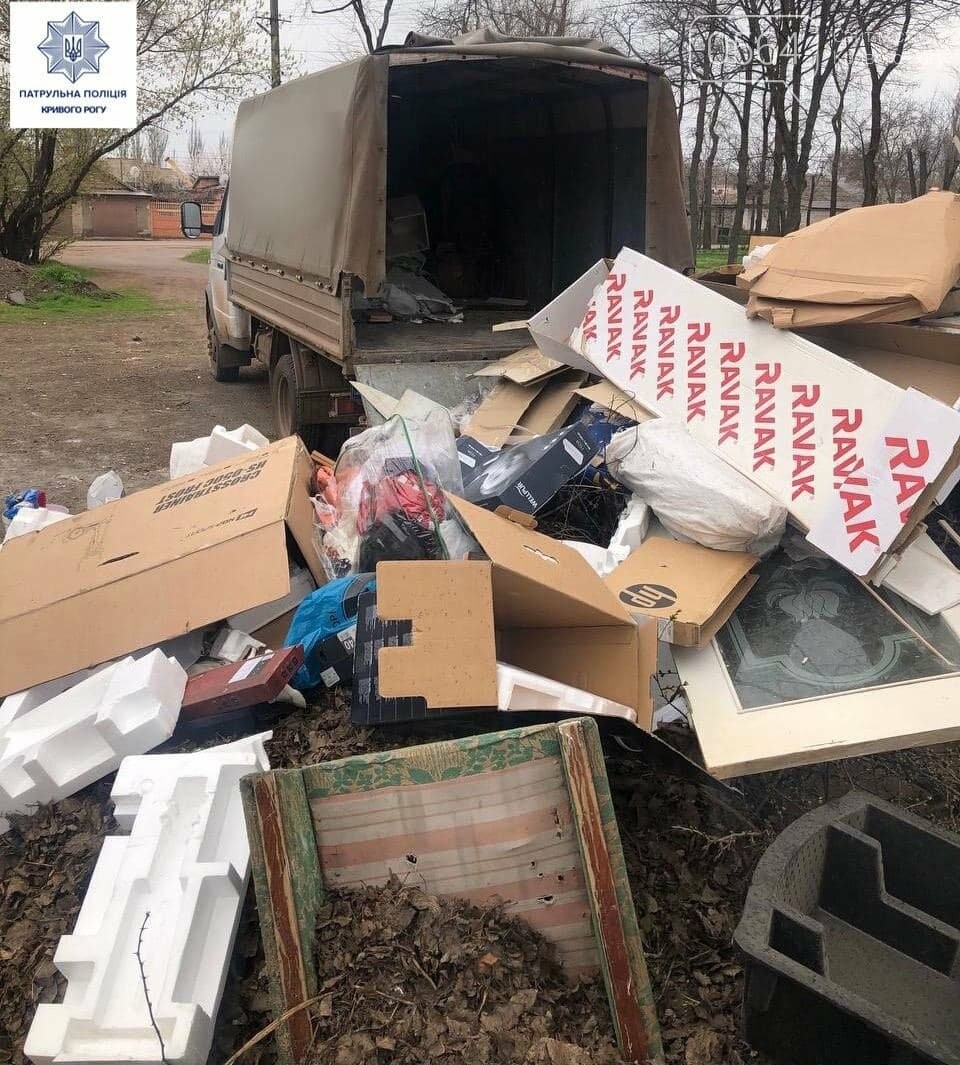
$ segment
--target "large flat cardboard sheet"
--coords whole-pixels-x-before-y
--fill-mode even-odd
[[[870,304],[880,316],[873,320],[903,321],[936,310],[960,275],[960,197],[949,192],[933,191],[908,202],[859,208],[826,219],[783,237],[761,261],[746,268],[737,283],[749,287],[751,298],[747,314],[762,313],[784,327],[862,320],[871,316]]]
[[[901,543],[935,493],[931,488],[949,463],[960,435],[960,413],[912,388],[906,391],[798,336],[746,318],[741,308],[722,296],[630,249],[623,250],[611,268],[602,260],[529,321],[531,333],[546,355],[580,365],[582,360],[655,413],[681,421],[691,434],[772,494],[808,532],[811,541],[858,575],[871,575],[891,546]]]
[[[244,456],[153,487],[11,541],[0,554],[0,696],[172,638],[287,595],[291,587],[287,539],[289,530],[318,583],[326,579],[312,543],[312,506],[309,494],[313,466],[299,438],[291,437]]]

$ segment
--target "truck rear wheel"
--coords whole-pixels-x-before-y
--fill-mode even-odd
[[[349,426],[333,423],[326,424],[305,421],[305,403],[301,395],[302,387],[297,379],[296,365],[292,354],[286,353],[281,356],[274,365],[270,375],[271,395],[274,420],[278,436],[298,435],[308,448],[318,450],[334,458],[349,434]]]
[[[208,312],[207,319],[207,340],[208,356],[211,374],[217,382],[233,382],[239,379],[240,368],[232,359],[230,365],[224,365],[224,354],[223,346],[217,333],[215,323]]]

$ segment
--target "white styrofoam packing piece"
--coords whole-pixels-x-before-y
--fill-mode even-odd
[[[224,426],[216,425],[208,436],[177,442],[172,445],[170,454],[169,473],[171,480],[194,473],[208,466],[236,457],[265,446],[269,443],[268,439],[253,427],[246,423],[233,430],[227,430]]]
[[[233,430],[227,430],[221,426],[216,426],[209,436],[204,459],[204,465],[208,466],[234,458],[268,445],[270,440],[251,425],[245,423]]]
[[[9,523],[3,539],[4,543],[23,535],[41,529],[70,517],[66,510],[50,508],[36,508],[22,507],[16,513]]]
[[[3,731],[11,722],[72,687],[92,674],[93,670],[81,670],[81,671],[47,681],[20,692],[11,694],[5,697],[0,704],[0,739],[3,735]]]
[[[145,753],[171,736],[178,718],[187,676],[181,665],[156,650],[140,659],[126,658],[99,671],[7,723],[0,733],[0,814],[29,811],[30,805],[60,800],[115,770],[126,755]],[[9,827],[0,815],[0,832]]]
[[[246,633],[225,625],[215,638],[210,651],[210,657],[228,662],[238,662],[244,659],[256,656],[265,649],[265,644]]]
[[[117,822],[131,835],[106,837],[72,934],[61,937],[53,960],[68,982],[62,1003],[39,1005],[24,1048],[35,1065],[108,1062],[202,1065],[207,1061],[249,873],[249,852],[238,780],[249,773],[270,768],[262,743],[272,735],[267,733],[195,753],[130,757],[122,761],[112,792]],[[163,1041],[163,1051],[148,1012],[146,993]]]
[[[630,707],[523,669],[497,662],[498,708],[503,711],[554,710],[624,718],[636,724],[636,712]]]

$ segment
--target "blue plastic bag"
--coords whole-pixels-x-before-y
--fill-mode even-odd
[[[362,573],[333,580],[315,590],[300,603],[294,615],[283,646],[302,645],[304,653],[304,663],[291,682],[294,688],[303,691],[325,684],[329,686],[347,678],[344,674],[352,675],[352,666],[347,670],[343,665],[352,663],[353,639],[342,634],[355,627],[359,597],[363,592],[376,589],[375,574]]]

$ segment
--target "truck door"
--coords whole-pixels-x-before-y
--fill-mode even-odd
[[[210,252],[210,265],[209,276],[211,307],[214,317],[218,335],[224,340],[229,336],[229,320],[227,292],[225,249],[225,239],[228,203],[228,196],[226,191],[215,220]]]
[[[229,206],[229,184],[215,220],[211,244],[209,278],[211,307],[218,335],[222,342],[243,349],[249,345],[250,331],[250,321],[248,313],[228,299],[228,276],[229,266],[226,255],[226,236]]]

